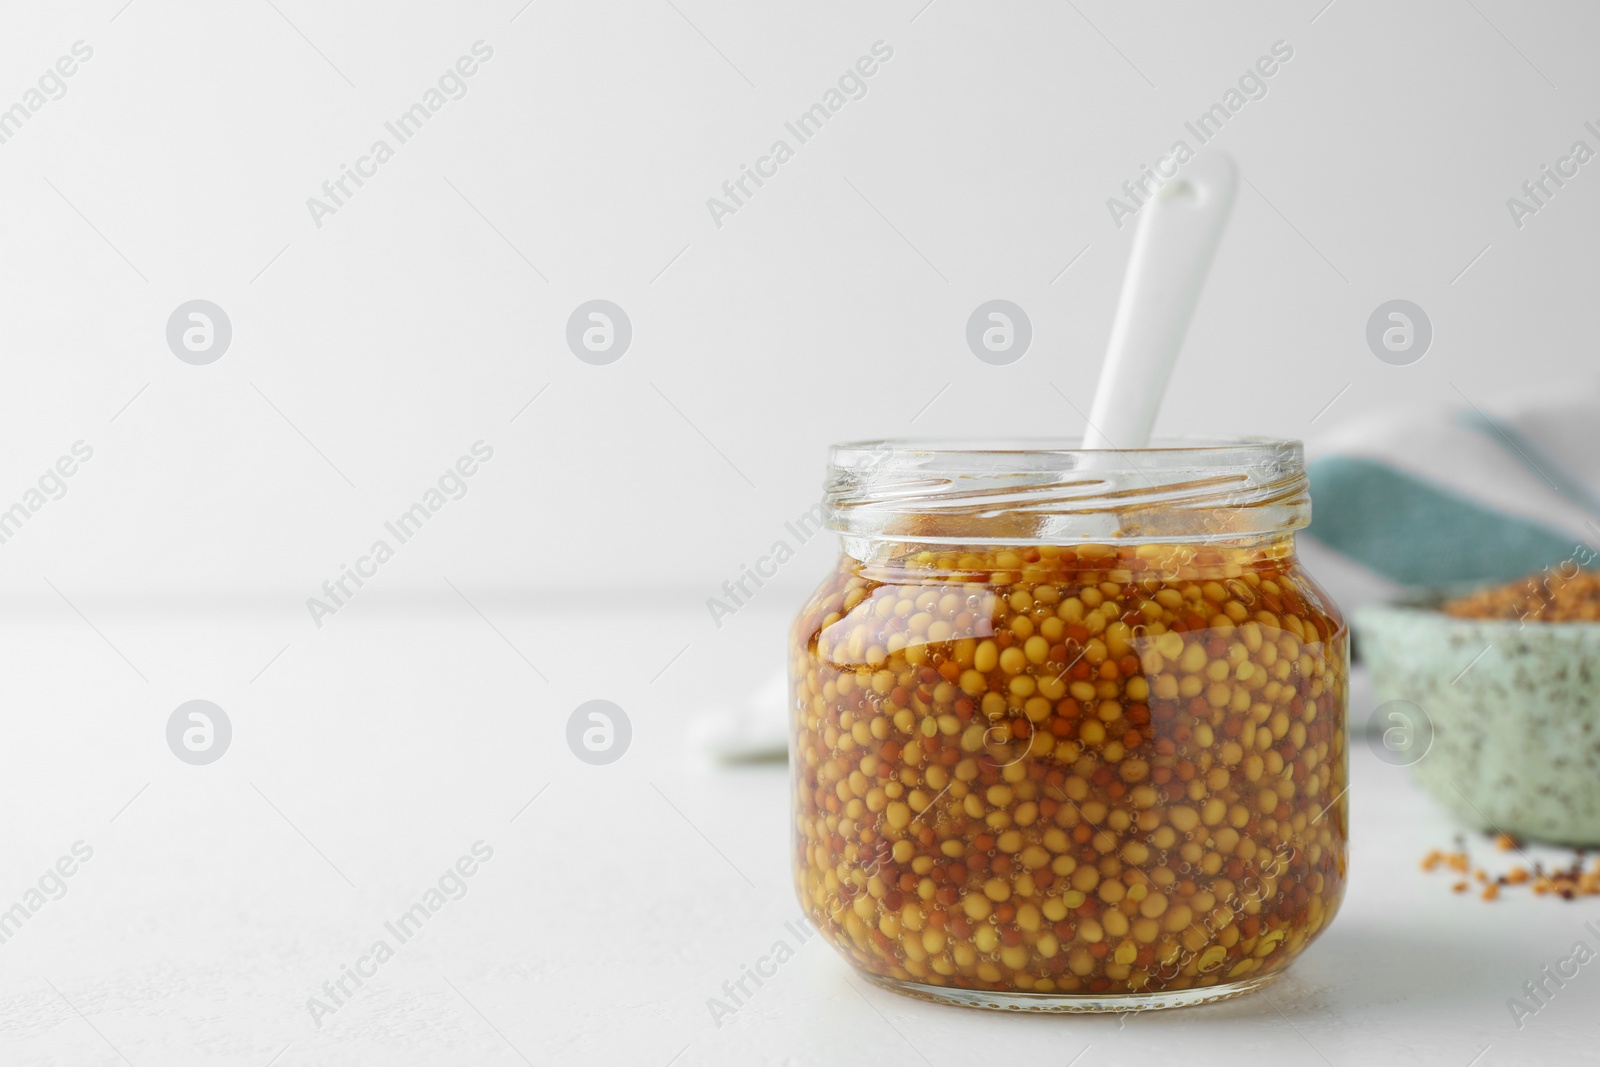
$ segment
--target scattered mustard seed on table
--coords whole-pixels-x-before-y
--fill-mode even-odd
[[[1536,896],[1554,895],[1569,901],[1581,896],[1600,896],[1600,856],[1591,868],[1585,871],[1586,851],[1573,850],[1571,862],[1564,868],[1548,870],[1536,862],[1529,866],[1519,864],[1496,876],[1481,867],[1474,868],[1464,843],[1458,839],[1456,851],[1431,850],[1421,861],[1421,870],[1431,872],[1442,868],[1458,874],[1471,873],[1475,880],[1485,884],[1480,896],[1487,901],[1499,899],[1501,887],[1528,886]],[[1496,847],[1501,851],[1521,850],[1521,844],[1505,833],[1494,837]],[[1469,888],[1468,881],[1458,880],[1452,884],[1452,890],[1460,894]]]

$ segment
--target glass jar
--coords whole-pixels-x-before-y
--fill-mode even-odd
[[[1196,1004],[1240,995],[1271,981],[1327,926],[1342,899],[1347,868],[1346,743],[1348,632],[1336,608],[1296,561],[1294,533],[1309,522],[1310,500],[1298,441],[1172,442],[1130,452],[1076,450],[1071,442],[871,442],[834,446],[825,504],[828,525],[844,536],[839,565],[801,609],[791,633],[793,840],[797,893],[809,919],[852,965],[879,986],[956,1005],[1043,1011],[1120,1011]]]

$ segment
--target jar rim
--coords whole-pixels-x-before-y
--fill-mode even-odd
[[[1177,459],[1189,454],[1219,465],[1232,458],[1242,462],[1250,461],[1252,453],[1291,449],[1304,456],[1300,440],[1267,436],[1243,436],[1239,437],[1158,437],[1145,447],[1128,449],[1087,449],[1081,447],[1082,437],[1001,438],[964,440],[928,437],[884,438],[834,443],[829,450],[835,467],[857,455],[881,455],[885,453],[950,456],[1063,455],[1138,457],[1160,462],[1164,456]],[[1107,465],[1099,469],[1116,469]]]
[[[1161,438],[1140,449],[1083,449],[1079,438],[883,439],[834,444],[824,505],[829,527],[852,538],[1027,544],[1117,540],[1129,542],[1243,539],[1294,531],[1310,523],[1310,502],[1301,441],[1263,437]]]

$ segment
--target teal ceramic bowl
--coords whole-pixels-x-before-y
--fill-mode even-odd
[[[1485,830],[1567,845],[1600,845],[1600,622],[1521,622],[1513,620],[1455,618],[1436,610],[1446,594],[1436,593],[1358,610],[1352,619],[1361,658],[1367,664],[1377,705],[1374,726],[1389,733],[1368,739],[1386,762],[1409,764],[1419,783],[1465,823]]]

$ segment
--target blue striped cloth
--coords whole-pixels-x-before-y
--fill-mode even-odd
[[[1558,566],[1582,551],[1581,560],[1600,545],[1600,405],[1589,403],[1554,407],[1547,404],[1495,416],[1468,402],[1453,411],[1404,410],[1378,413],[1331,432],[1308,464],[1314,517],[1300,544],[1308,568],[1345,610],[1410,589],[1508,580]]]

